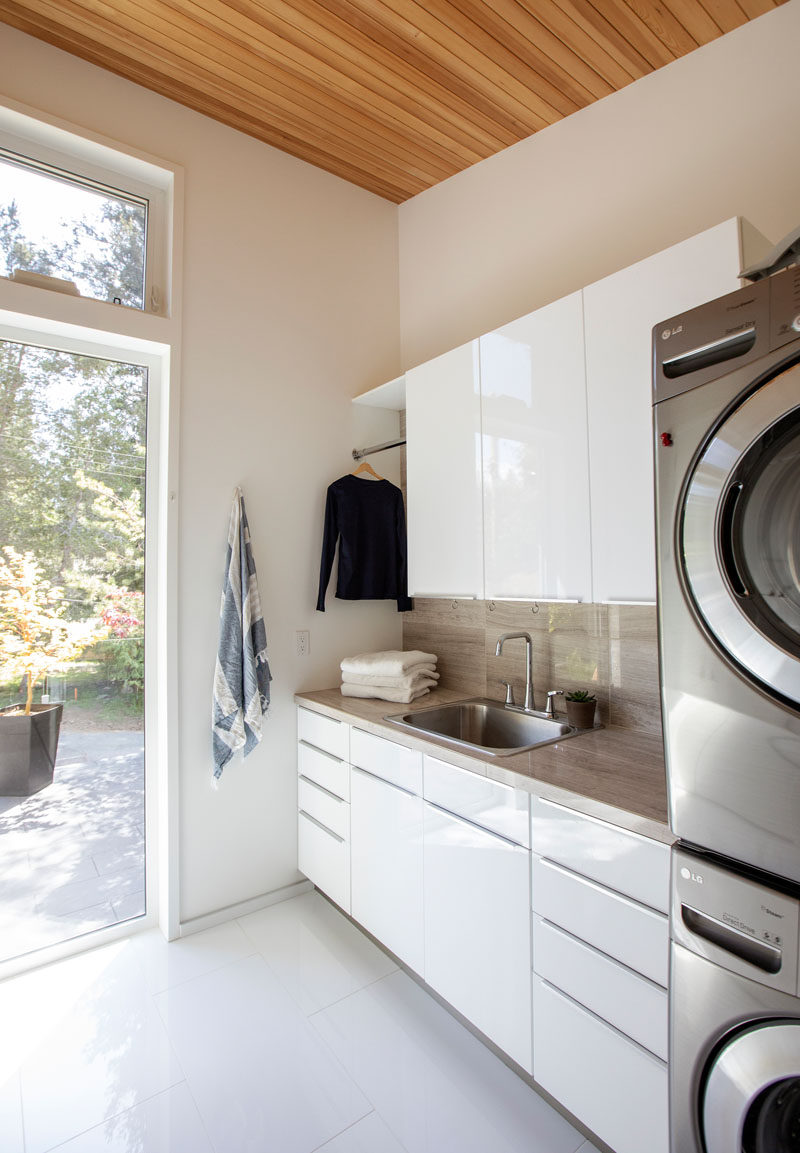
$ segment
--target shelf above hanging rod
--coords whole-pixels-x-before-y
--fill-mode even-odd
[[[352,456],[355,461],[358,461],[369,455],[405,445],[406,439],[396,439],[394,440],[361,449],[352,449]]]

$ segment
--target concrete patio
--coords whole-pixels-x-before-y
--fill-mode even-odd
[[[134,731],[62,731],[53,784],[31,797],[0,797],[0,962],[145,913],[144,871],[144,772],[143,733]]]

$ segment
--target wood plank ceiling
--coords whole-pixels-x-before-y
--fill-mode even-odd
[[[228,0],[0,0],[0,19],[6,23],[398,203],[605,96],[785,2],[780,0],[428,0]]]

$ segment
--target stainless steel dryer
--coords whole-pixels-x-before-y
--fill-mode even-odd
[[[654,332],[654,371],[661,683],[671,827],[682,840],[800,883],[800,269],[795,267],[657,326]]]
[[[673,849],[673,906],[672,910],[670,1080],[671,1149],[676,1153],[796,1153],[800,1148],[800,1000],[798,996],[798,923],[800,916],[799,889],[787,884],[782,891],[719,866],[717,862],[678,848]]]

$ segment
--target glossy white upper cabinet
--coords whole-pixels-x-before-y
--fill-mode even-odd
[[[739,288],[738,273],[742,265],[741,221],[734,218],[608,277],[584,289],[584,308],[591,487],[593,601],[653,602],[656,596],[652,425],[651,330],[658,322]],[[756,245],[761,239],[745,224]]]
[[[475,340],[406,372],[408,579],[409,594],[419,596],[454,596],[483,598],[483,535],[479,342]]]
[[[591,600],[590,517],[582,294],[577,292],[480,338],[480,373],[483,462],[485,597],[502,599]]]

